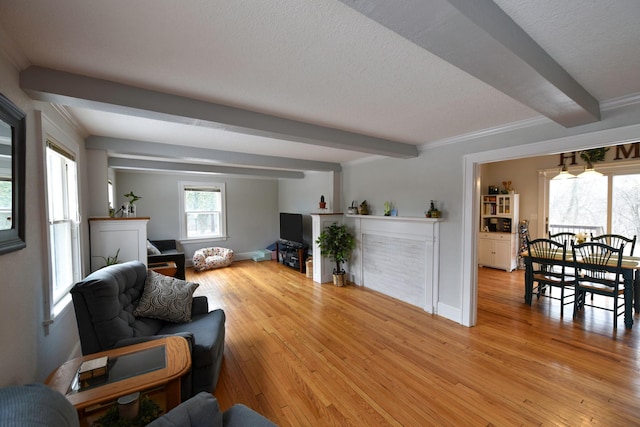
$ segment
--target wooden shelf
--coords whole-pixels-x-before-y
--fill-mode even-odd
[[[412,217],[392,216],[362,215],[348,214],[345,216],[351,218],[376,219],[396,221],[410,221],[431,222],[439,222],[443,220],[443,218]]]

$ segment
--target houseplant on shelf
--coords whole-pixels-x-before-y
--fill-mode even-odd
[[[321,251],[321,255],[329,257],[336,265],[333,271],[333,283],[337,286],[344,286],[345,282],[345,272],[341,265],[349,260],[352,251],[355,247],[355,240],[352,234],[350,234],[345,225],[340,225],[335,222],[324,229],[320,234],[316,241]]]
[[[123,196],[129,198],[129,202],[125,205],[123,206],[123,210],[126,210],[126,215],[124,216],[131,216],[135,217],[136,215],[136,207],[134,203],[142,198],[143,197],[137,196],[132,192],[134,191],[131,191]]]

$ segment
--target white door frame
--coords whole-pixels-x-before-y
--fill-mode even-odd
[[[462,238],[463,256],[462,260],[463,264],[461,302],[461,323],[466,326],[475,326],[477,319],[477,237],[479,229],[479,220],[480,180],[480,165],[484,163],[517,159],[527,157],[555,154],[605,146],[636,142],[640,136],[640,124],[628,126],[559,138],[524,145],[468,154],[463,157],[463,229]]]

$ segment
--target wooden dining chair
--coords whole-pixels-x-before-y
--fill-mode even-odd
[[[613,326],[617,329],[617,318],[624,313],[624,283],[622,265],[624,247],[622,243],[618,248],[597,242],[587,242],[582,244],[572,244],[572,251],[574,267],[579,273],[575,277],[574,319],[580,310],[587,306],[613,311]],[[613,298],[613,308],[586,303],[586,296],[587,292]]]
[[[570,248],[572,243],[576,241],[576,233],[570,232],[561,232],[553,234],[549,231],[549,239],[553,240],[559,243],[566,243],[567,249],[568,251]],[[575,274],[573,267],[565,267],[565,273],[572,276]],[[560,267],[555,267],[553,268],[557,269]]]
[[[550,239],[541,238],[534,240],[528,242],[527,248],[530,260],[532,264],[532,281],[534,286],[533,293],[536,294],[538,300],[542,296],[552,299],[559,300],[561,304],[560,309],[561,318],[564,315],[564,305],[573,304],[574,300],[566,301],[574,296],[574,278],[567,274],[566,258],[567,250],[567,245],[565,241],[561,243]],[[557,297],[552,294],[552,287],[560,288],[560,297]],[[549,286],[549,293],[545,292]]]
[[[549,231],[549,239],[553,240],[559,243],[563,243],[566,242],[568,247],[570,246],[572,242],[574,242],[576,238],[576,234],[572,232],[561,232],[553,234]]]
[[[634,252],[636,240],[636,234],[631,238],[616,234],[605,234],[597,236],[593,236],[591,233],[591,241],[602,243],[604,243],[615,248],[619,247],[621,244],[625,244],[625,254],[632,256]]]

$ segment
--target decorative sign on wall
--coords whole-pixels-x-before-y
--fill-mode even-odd
[[[571,160],[567,165],[578,165],[577,159],[579,155],[588,165],[600,161],[604,161],[607,153],[613,147],[603,147],[589,150],[577,151],[569,153],[559,153],[559,166],[563,166],[567,160]],[[615,146],[615,156],[612,160],[616,161],[618,160],[635,159],[640,158],[640,142],[637,142],[629,144],[623,144]]]

